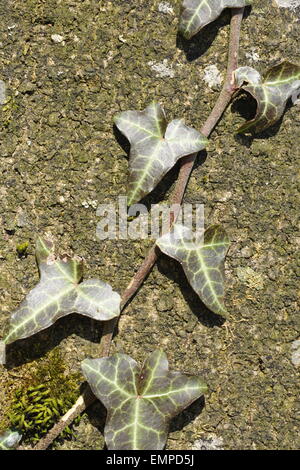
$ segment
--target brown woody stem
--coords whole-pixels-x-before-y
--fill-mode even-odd
[[[233,73],[238,65],[238,56],[240,36],[241,24],[244,12],[244,8],[234,8],[232,11],[227,72],[222,90],[215,105],[208,118],[201,129],[201,133],[208,137],[216,126],[230,102],[235,90],[233,79]],[[33,450],[45,450],[64,429],[91,404],[97,399],[92,393],[88,385],[84,392],[73,406],[50,431],[44,438],[39,441]],[[129,301],[136,293],[150,272],[157,260],[159,255],[159,250],[154,246],[149,251],[144,261],[133,278],[128,286],[122,294],[121,311],[123,310]],[[194,165],[197,154],[192,154],[182,159],[179,174],[171,199],[171,203],[181,205],[187,184]],[[104,323],[103,332],[100,345],[100,357],[108,356],[109,354],[114,331],[118,322],[118,317]],[[170,228],[177,218],[179,211],[173,214],[170,223]]]

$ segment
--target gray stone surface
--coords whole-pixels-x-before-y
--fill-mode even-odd
[[[207,67],[214,65],[225,76],[230,15],[228,11],[188,43],[176,35],[181,1],[160,2],[156,0],[70,1],[8,0],[0,4],[2,80],[7,84],[8,103],[1,109],[1,197],[0,288],[1,302],[0,333],[4,334],[11,313],[38,279],[34,255],[34,239],[39,234],[51,231],[63,251],[70,249],[85,258],[87,277],[100,277],[121,293],[144,257],[151,241],[96,241],[96,203],[114,203],[119,195],[125,195],[128,163],[124,149],[119,145],[113,130],[113,117],[117,112],[129,109],[142,109],[155,98],[163,104],[169,119],[184,117],[187,123],[200,129],[218,96],[218,91],[203,80]],[[190,449],[195,441],[213,433],[222,440],[224,449],[299,449],[299,383],[296,368],[291,360],[291,343],[299,338],[300,323],[297,302],[297,276],[300,268],[296,256],[299,197],[295,168],[299,157],[299,106],[291,107],[277,126],[254,138],[235,136],[233,131],[245,120],[237,110],[247,115],[247,101],[239,98],[226,112],[224,118],[212,136],[205,158],[201,156],[190,180],[185,201],[205,204],[206,225],[221,223],[228,230],[232,243],[226,265],[228,291],[226,302],[230,316],[226,323],[206,310],[186,282],[183,272],[175,262],[163,256],[122,316],[112,350],[125,352],[141,362],[154,348],[161,347],[167,352],[172,368],[191,373],[200,373],[209,385],[204,408],[199,401],[174,420],[167,445],[169,449]],[[71,371],[79,370],[81,360],[88,356],[97,357],[102,326],[74,315],[64,319],[42,333],[11,346],[8,351],[8,367],[0,370],[0,423],[4,418],[11,396],[11,382],[16,387],[26,383],[27,365],[58,345]],[[254,0],[251,14],[245,17],[242,30],[240,64],[255,66],[260,72],[283,59],[297,61],[299,49],[299,21],[296,9],[279,8],[273,0]],[[59,444],[59,448],[102,448],[103,409],[98,406],[91,408],[78,427],[76,440]],[[148,201],[157,202],[169,193],[176,174],[174,170]],[[30,242],[27,258],[17,259],[16,245],[26,240]],[[165,64],[172,73],[161,75],[148,63]],[[62,37],[62,42],[53,41],[53,34]],[[171,5],[171,9],[161,8],[163,3]]]

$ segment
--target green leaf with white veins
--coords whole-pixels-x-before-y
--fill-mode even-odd
[[[54,247],[51,240],[38,238],[36,245],[36,256],[40,272],[40,281],[29,293],[18,309],[12,314],[9,333],[3,342],[7,344],[19,339],[28,337],[48,327],[60,318],[72,313],[78,313],[97,320],[108,320],[119,315],[120,309],[120,295],[112,290],[111,286],[97,279],[92,279],[82,282],[83,268],[83,261],[78,257],[71,258],[67,256],[60,258],[56,258],[53,251]]]
[[[18,444],[20,441],[22,436],[16,431],[11,430],[7,430],[2,434],[0,434],[0,450],[11,450],[15,448]]]
[[[103,403],[107,410],[107,416],[104,434],[106,443],[109,450],[159,450],[164,448],[167,437],[170,419],[178,414],[207,391],[207,387],[198,376],[191,376],[169,371],[167,358],[163,351],[157,350],[150,355],[141,369],[132,358],[124,354],[117,354],[113,356],[99,359],[87,359],[82,362],[83,373],[96,397]]]
[[[155,187],[163,177],[175,164],[182,157],[197,152],[205,148],[208,142],[207,138],[194,129],[186,126],[182,120],[176,119],[167,124],[164,112],[158,103],[154,102],[143,111],[126,111],[119,114],[115,119],[115,123],[118,128],[126,137],[129,141],[131,145],[129,164],[130,173],[129,180],[128,205],[131,205],[137,202],[154,189]]]
[[[189,39],[201,30],[203,27],[217,19],[225,8],[240,8],[251,4],[252,0],[183,0],[182,11],[180,22],[179,30],[185,38]]]
[[[235,78],[236,86],[249,93],[254,97],[257,102],[257,108],[255,117],[240,127],[237,132],[240,133],[250,131],[254,133],[261,132],[271,126],[278,121],[284,112],[287,102],[291,97],[296,99],[300,92],[300,66],[287,62],[282,63],[273,67],[262,76],[254,69],[250,67],[240,67],[234,72]]]
[[[204,241],[193,241],[193,235],[190,229],[179,224],[175,224],[172,231],[159,238],[156,243],[162,252],[177,260],[182,266],[190,284],[205,305],[213,312],[217,314],[226,314],[224,302],[224,261],[230,243],[227,235],[224,229],[220,226],[211,226],[204,234]]]

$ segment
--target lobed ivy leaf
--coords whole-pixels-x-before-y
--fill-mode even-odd
[[[83,260],[77,257],[71,258],[66,256],[61,259],[54,256],[52,240],[39,238],[36,244],[36,257],[40,272],[40,281],[29,293],[18,309],[12,314],[9,331],[3,343],[8,344],[16,340],[30,336],[50,326],[58,319],[71,313],[78,313],[99,320],[108,320],[119,315],[120,311],[120,295],[112,290],[111,286],[97,279],[90,279],[82,282],[83,270]]]
[[[187,40],[189,39],[201,30],[203,27],[212,22],[219,17],[222,12],[225,8],[240,8],[251,4],[252,0],[183,0],[182,11],[179,27],[179,30]]]
[[[160,450],[165,446],[170,419],[179,413],[207,391],[207,387],[198,376],[190,376],[175,372],[170,372],[168,368],[168,361],[164,351],[157,350],[150,355],[141,369],[132,358],[124,354],[117,354],[113,356],[99,359],[87,359],[82,362],[83,373],[97,398],[103,403],[107,410],[107,416],[104,434],[106,443],[109,450]]]
[[[11,450],[15,448],[18,444],[20,441],[22,436],[16,431],[10,430],[8,430],[1,434],[0,435],[0,450]]]
[[[154,189],[154,188],[168,171],[170,170],[181,157],[197,152],[205,148],[208,142],[207,138],[194,129],[186,126],[182,120],[178,119],[174,120],[167,124],[165,114],[159,103],[153,102],[143,111],[128,111],[120,113],[115,119],[115,123],[119,130],[124,134],[131,144],[129,167],[130,172],[129,179],[128,206],[137,202]]]
[[[255,117],[240,127],[237,132],[242,133],[248,131],[256,133],[264,130],[271,126],[278,121],[284,112],[288,99],[294,96],[296,98],[300,92],[300,66],[285,61],[278,65],[273,67],[262,76],[254,69],[250,67],[240,67],[234,72],[235,78],[236,86],[251,94],[257,102],[257,108]],[[246,85],[242,84],[249,83]]]
[[[230,243],[227,235],[224,229],[219,225],[211,226],[204,234],[204,241],[193,241],[193,235],[191,230],[179,224],[175,224],[172,231],[159,238],[156,243],[162,252],[177,260],[182,266],[190,284],[205,305],[213,312],[217,314],[226,314],[224,303],[224,261]]]

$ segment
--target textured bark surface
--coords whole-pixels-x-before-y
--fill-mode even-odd
[[[188,124],[200,129],[216,101],[226,67],[230,15],[228,11],[189,42],[176,35],[181,1],[129,0],[72,2],[74,1],[9,1],[1,5],[0,99],[1,129],[0,163],[2,176],[1,191],[0,291],[1,299],[0,333],[5,334],[10,314],[39,279],[34,257],[34,240],[37,234],[51,232],[62,247],[86,258],[86,277],[99,277],[122,292],[153,241],[128,240],[99,242],[96,238],[96,207],[102,203],[116,203],[119,195],[125,195],[127,175],[126,143],[112,127],[113,117],[119,111],[144,108],[154,99],[161,101],[169,120],[183,116]],[[232,243],[226,265],[227,289],[226,303],[230,316],[226,322],[206,310],[188,284],[177,262],[162,256],[140,291],[124,311],[112,349],[129,354],[139,362],[160,345],[166,351],[172,369],[201,374],[209,386],[205,404],[197,402],[173,421],[168,441],[168,449],[187,449],[213,446],[228,449],[299,449],[299,389],[298,380],[300,324],[297,307],[297,263],[296,252],[299,196],[296,185],[296,168],[299,155],[299,106],[290,107],[278,125],[255,138],[235,137],[233,133],[255,107],[248,99],[239,97],[228,110],[211,139],[206,158],[202,153],[188,185],[185,201],[205,204],[206,226],[221,222],[229,233]],[[72,314],[40,334],[9,346],[7,367],[0,370],[0,425],[5,426],[13,390],[27,384],[29,367],[58,345],[70,372],[77,372],[84,357],[97,357],[102,325]],[[240,64],[254,66],[261,72],[283,59],[297,62],[298,46],[299,8],[277,7],[280,2],[255,1],[251,13],[245,16],[242,29]],[[100,404],[94,404],[76,428],[76,439],[55,444],[60,449],[101,448],[104,411]],[[150,204],[161,200],[170,193],[178,166],[146,201]],[[18,259],[15,246],[29,240],[28,257]]]

